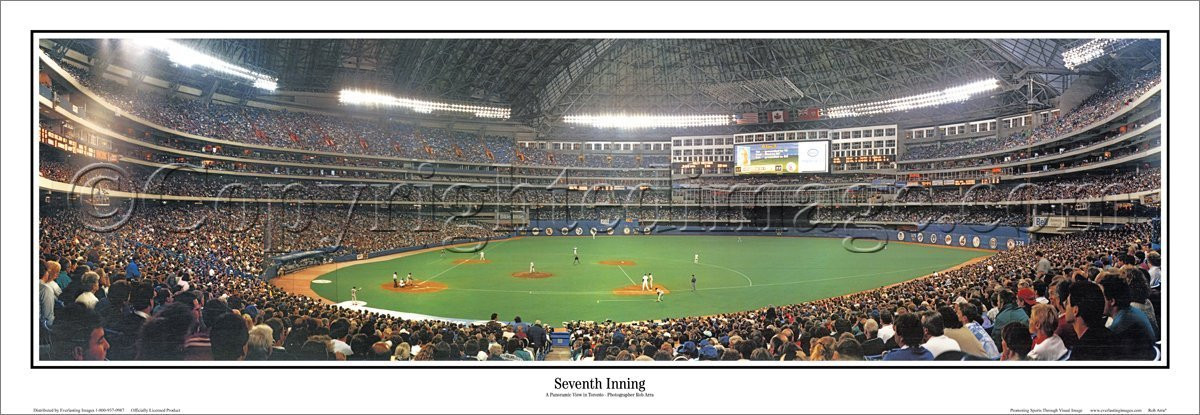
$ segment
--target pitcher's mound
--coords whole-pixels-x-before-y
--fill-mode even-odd
[[[510,274],[514,277],[521,278],[532,278],[530,279],[545,278],[552,277],[554,274],[542,272],[532,272],[534,273],[526,272],[518,272]]]
[[[616,295],[629,296],[637,296],[641,295],[650,296],[656,296],[657,292],[653,289],[656,288],[661,288],[665,294],[669,294],[671,292],[667,288],[659,284],[654,284],[653,288],[648,290],[643,290],[641,285],[628,285],[613,290],[612,293]]]
[[[485,259],[479,260],[481,259],[457,259],[452,262],[457,265],[468,264],[490,264],[492,260]]]
[[[383,289],[391,292],[417,294],[432,293],[442,291],[447,289],[447,285],[440,282],[418,280],[414,279],[412,284],[401,287],[394,287],[392,282],[383,283],[380,287]]]
[[[634,261],[626,260],[605,260],[598,263],[604,265],[623,266],[636,266],[636,263]]]

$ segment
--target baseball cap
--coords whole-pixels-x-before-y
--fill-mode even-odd
[[[699,352],[699,356],[701,360],[717,360],[718,354],[716,348],[711,345],[706,345],[701,348]]]
[[[1017,296],[1018,298],[1028,305],[1032,305],[1037,303],[1036,299],[1037,295],[1035,291],[1029,288],[1023,288],[1018,291]]]
[[[697,349],[695,343],[691,341],[686,341],[676,352],[689,355],[696,355]]]

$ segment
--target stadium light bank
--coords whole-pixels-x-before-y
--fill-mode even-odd
[[[210,56],[190,48],[170,39],[144,38],[146,39],[136,39],[135,43],[144,48],[159,50],[167,54],[169,60],[173,63],[187,67],[200,66],[251,81],[254,87],[270,91],[274,91],[277,87],[277,81],[274,77],[229,63],[215,57]]]
[[[831,107],[823,111],[824,115],[830,118],[854,117],[909,110],[966,101],[974,95],[1000,88],[999,80],[993,78],[936,91],[889,100],[868,103]]]
[[[679,128],[728,125],[734,122],[734,115],[665,115],[631,114],[606,114],[604,115],[580,115],[564,116],[563,122],[573,124],[581,124],[601,128],[636,129],[665,128]]]
[[[510,117],[512,110],[505,108],[435,102],[408,98],[395,97],[379,93],[348,89],[344,89],[339,92],[339,103],[353,105],[381,106],[406,108],[416,112],[426,114],[438,111],[465,113],[471,114],[477,117],[488,118],[506,119]]]
[[[1135,42],[1135,39],[1125,39],[1101,38],[1099,39],[1093,39],[1065,51],[1061,54],[1065,68],[1073,70],[1108,53],[1113,53]]]

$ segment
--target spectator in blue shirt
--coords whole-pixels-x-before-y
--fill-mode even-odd
[[[140,279],[141,275],[138,264],[136,262],[137,258],[133,256],[130,261],[126,268],[126,278],[133,279]]]
[[[1105,314],[1111,317],[1111,321],[1105,326],[1112,332],[1121,347],[1122,353],[1121,359],[1134,360],[1150,360],[1154,358],[1153,344],[1157,337],[1153,326],[1145,314],[1140,310],[1130,306],[1130,291],[1128,283],[1119,274],[1105,272],[1096,279],[1103,291],[1105,304],[1104,306]]]

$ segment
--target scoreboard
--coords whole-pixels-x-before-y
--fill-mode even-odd
[[[829,152],[830,142],[826,140],[806,140],[804,141],[739,144],[734,145],[734,173],[738,175],[749,174],[788,174],[811,173],[829,173]]]
[[[832,157],[832,164],[858,163],[874,163],[878,162],[889,163],[893,161],[893,156],[889,155],[869,155],[865,156],[860,156]]]

